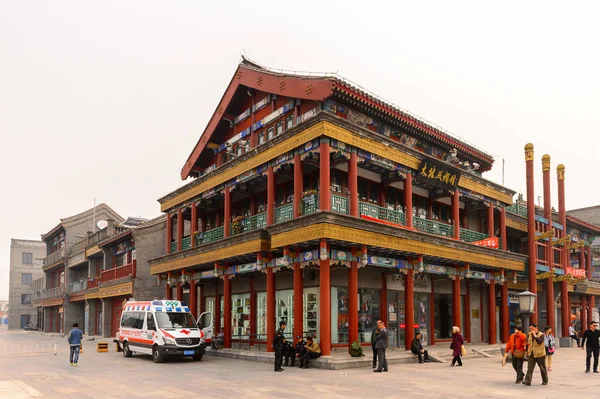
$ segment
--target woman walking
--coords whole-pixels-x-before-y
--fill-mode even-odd
[[[552,328],[548,325],[545,329],[545,345],[546,355],[545,359],[546,367],[548,371],[552,371],[552,357],[555,351],[555,339],[552,332]]]
[[[463,365],[461,359],[462,351],[462,347],[464,343],[463,337],[460,333],[460,328],[455,325],[452,329],[452,341],[451,348],[453,351],[453,357],[452,361],[451,366],[454,366],[457,362],[459,367]]]

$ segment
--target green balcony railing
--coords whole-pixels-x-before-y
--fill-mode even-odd
[[[291,220],[294,218],[293,211],[293,205],[294,204],[291,203],[275,208],[275,223],[280,223]]]
[[[265,212],[252,216],[246,217],[240,221],[237,228],[232,222],[231,227],[231,235],[239,234],[264,228],[266,227],[266,212]]]
[[[171,253],[177,252],[177,243],[176,241],[172,241],[171,244]]]
[[[453,237],[453,226],[448,224],[442,223],[438,221],[434,221],[417,217],[414,217],[413,223],[416,230],[427,233],[437,235],[448,237]]]
[[[363,202],[359,202],[359,214],[382,220],[401,225],[405,225],[405,217],[403,213],[398,211]]]
[[[506,206],[506,211],[520,216],[527,217],[527,207],[524,205],[518,204],[516,203],[512,205],[507,207]]]
[[[224,238],[224,227],[222,226],[214,229],[203,232],[197,235],[196,240],[196,244],[199,245],[203,244],[222,239]]]
[[[331,210],[334,212],[344,214],[349,214],[349,204],[348,199],[347,197],[335,194],[331,194]]]
[[[316,195],[312,195],[307,197],[303,197],[301,201],[301,207],[302,215],[307,215],[315,213],[318,209],[319,203],[319,196],[318,194]]]
[[[183,237],[182,242],[182,250],[186,250],[190,248],[191,246],[191,237],[189,236],[187,237]]]
[[[460,239],[465,242],[470,242],[479,241],[488,238],[487,234],[474,231],[463,228],[461,228],[460,231]]]

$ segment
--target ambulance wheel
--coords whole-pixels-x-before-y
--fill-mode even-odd
[[[160,350],[156,344],[153,348],[152,353],[154,362],[157,363],[161,363],[165,361],[164,355]]]
[[[197,361],[201,361],[203,357],[203,354],[198,354],[194,356],[193,355],[193,360]]]
[[[129,349],[129,346],[127,342],[124,342],[123,345],[123,353],[126,358],[132,357],[133,352]]]

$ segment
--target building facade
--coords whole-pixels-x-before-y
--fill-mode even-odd
[[[9,293],[9,311],[10,315],[8,329],[21,329],[30,324],[37,324],[37,312],[33,305],[32,298],[34,292],[33,281],[42,277],[44,273],[42,270],[42,260],[45,255],[45,245],[42,241],[15,239],[11,239],[10,256]]]
[[[81,327],[86,335],[109,337],[115,337],[119,324],[123,302],[134,296],[144,299],[164,294],[164,290],[156,284],[156,280],[150,277],[148,259],[164,255],[166,223],[164,216],[150,221],[138,218],[123,219],[106,205],[102,204],[95,209],[95,215],[89,220],[89,211],[75,217],[62,220],[61,225],[65,231],[54,228],[54,236],[59,237],[56,241],[47,233],[48,243],[52,243],[50,258],[46,263],[46,276],[35,283],[40,286],[35,302],[44,316],[42,331],[63,333],[72,323],[77,322]],[[96,220],[98,231],[87,230],[85,235],[77,234],[78,240],[73,244],[66,243],[64,254],[56,260],[55,247],[61,248],[61,237],[67,237],[67,232],[74,236],[75,227],[80,228],[89,224],[90,220]],[[73,225],[76,220],[80,221]]]
[[[151,261],[151,271],[165,284],[165,296],[190,301],[193,312],[212,311],[216,330],[224,329],[226,348],[237,339],[251,343],[271,342],[278,320],[287,320],[290,335],[311,334],[318,339],[325,356],[356,341],[368,344],[377,318],[383,320],[390,330],[392,346],[407,347],[418,329],[429,345],[450,340],[452,326],[461,326],[468,341],[496,343],[509,337],[509,286],[518,274],[523,280],[528,256],[508,249],[520,245],[520,234],[510,230],[507,214],[516,192],[482,178],[482,172],[492,169],[493,157],[336,76],[301,76],[273,71],[245,60],[239,66],[204,133],[183,168],[181,177],[197,179],[158,200],[167,216],[166,255]]]

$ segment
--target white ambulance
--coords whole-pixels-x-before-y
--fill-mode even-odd
[[[123,349],[124,357],[130,357],[135,353],[150,354],[155,362],[160,363],[170,356],[189,356],[196,360],[201,360],[205,352],[206,346],[206,335],[212,337],[212,315],[208,312],[201,315],[199,319],[207,324],[200,328],[190,311],[188,306],[183,302],[171,300],[138,301],[132,298],[124,306],[119,329],[118,339]]]

